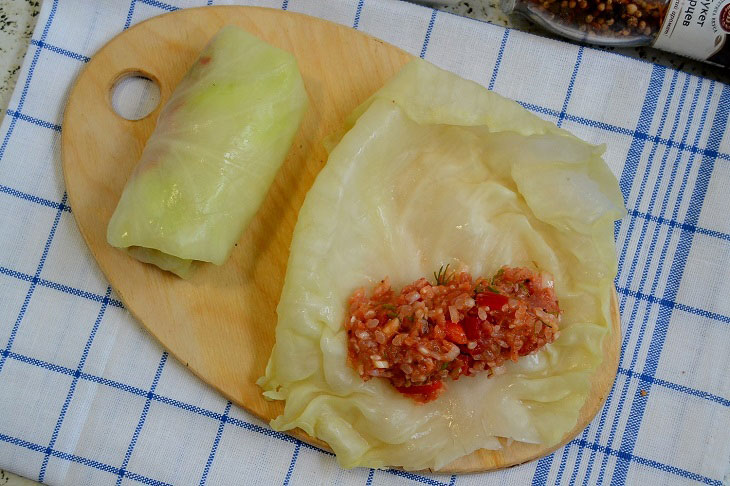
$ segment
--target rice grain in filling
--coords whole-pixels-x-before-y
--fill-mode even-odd
[[[435,284],[422,277],[398,292],[393,290],[387,277],[378,283],[368,297],[363,287],[351,294],[345,326],[348,334],[348,362],[365,381],[377,377],[389,380],[397,390],[419,402],[427,402],[437,398],[444,388],[444,381],[485,371],[490,375],[500,373],[505,360],[513,360],[536,351],[557,338],[560,311],[551,276],[527,268],[503,266],[490,280],[480,277],[474,280],[468,272],[448,273],[448,267],[435,274]]]

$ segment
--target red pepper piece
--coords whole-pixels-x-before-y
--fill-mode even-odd
[[[465,332],[465,334],[469,340],[476,340],[480,338],[481,332],[481,328],[479,319],[475,316],[467,315],[461,322],[463,328]]]
[[[476,302],[479,307],[487,306],[491,310],[501,310],[504,305],[508,303],[508,299],[506,296],[492,292],[484,292],[476,295]]]
[[[395,387],[399,392],[405,395],[414,396],[419,396],[423,398],[422,402],[427,402],[436,398],[443,386],[442,381],[436,381],[425,385],[415,385],[408,387]]]
[[[446,339],[456,344],[466,344],[468,340],[464,330],[460,324],[448,321],[446,324]]]

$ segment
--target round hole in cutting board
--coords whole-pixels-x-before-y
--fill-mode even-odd
[[[113,85],[111,91],[111,103],[114,111],[123,118],[129,120],[139,120],[145,117],[155,110],[160,102],[160,88],[158,83],[143,74],[139,72],[130,72],[117,80]]]

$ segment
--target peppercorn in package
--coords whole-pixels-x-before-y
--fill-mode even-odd
[[[730,47],[725,39],[730,30],[730,0],[502,0],[501,9],[507,13],[515,12],[521,14],[550,31],[576,41],[620,47],[639,46],[649,46],[722,66],[730,66]]]

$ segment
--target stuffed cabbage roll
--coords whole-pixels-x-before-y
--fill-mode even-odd
[[[272,46],[236,27],[226,26],[212,39],[179,84],[161,112],[154,131],[147,142],[140,160],[127,183],[107,229],[107,240],[113,246],[126,249],[136,258],[183,276],[188,276],[192,260],[222,264],[259,207],[290,147],[307,105],[307,95],[294,57],[289,53]]]
[[[591,387],[590,379],[602,359],[602,341],[611,331],[610,303],[616,271],[612,223],[625,213],[617,181],[601,157],[604,148],[592,146],[483,87],[416,59],[354,113],[345,132],[306,196],[295,227],[285,281],[277,311],[276,341],[264,376],[258,382],[269,399],[285,400],[284,412],[270,423],[275,430],[300,429],[329,443],[342,467],[401,467],[414,470],[439,468],[479,448],[500,449],[499,436],[529,443],[557,444],[574,426]],[[386,276],[395,290],[448,265],[482,276],[494,275],[502,266],[538,268],[552,276],[562,312],[559,337],[536,353],[506,362],[502,375],[481,373],[446,382],[446,389],[434,400],[418,404],[381,377],[364,381],[348,362],[347,330],[348,299],[357,288],[372,288]]]

